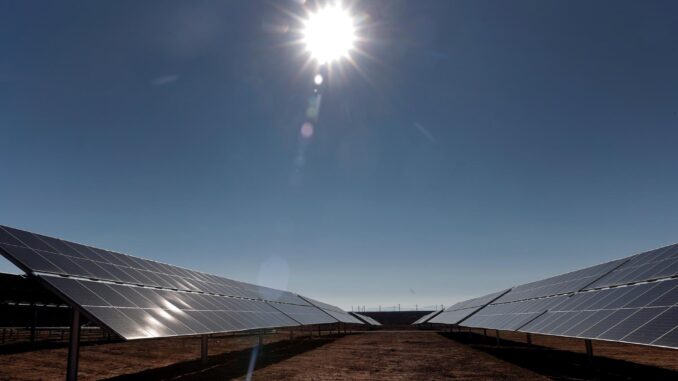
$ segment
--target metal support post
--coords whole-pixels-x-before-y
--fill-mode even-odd
[[[38,312],[37,307],[34,305],[32,305],[32,320],[30,330],[30,343],[31,347],[35,347],[36,335],[37,318]]]
[[[485,339],[487,339],[487,329],[483,329],[484,340]]]
[[[499,346],[500,344],[500,334],[498,330],[495,330],[496,341],[496,345]]]
[[[78,374],[80,330],[80,315],[77,310],[73,309],[71,323],[69,339],[69,344],[67,364],[67,370],[66,381],[76,381]]]
[[[264,352],[264,337],[263,332],[260,332],[258,338],[258,348],[259,348],[258,352],[259,356],[263,356]]]
[[[208,363],[208,340],[209,336],[205,334],[201,336],[201,361],[204,366]]]
[[[318,325],[318,335],[320,338],[321,334],[321,327],[322,326]]]
[[[593,351],[592,344],[591,340],[587,339],[586,338],[585,343],[586,348],[588,363],[590,365],[592,365],[593,361]]]
[[[526,339],[528,346],[532,346],[532,337],[530,333],[526,333]]]
[[[294,332],[293,328],[290,328],[290,338],[288,339],[293,340],[294,340]]]

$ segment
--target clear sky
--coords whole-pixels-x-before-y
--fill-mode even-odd
[[[338,65],[321,86],[322,102],[312,138],[300,136],[316,74],[302,46],[288,43],[298,39],[296,15],[304,15],[299,1],[133,1],[3,1],[0,9],[0,223],[238,279],[281,287],[348,308],[352,305],[444,304],[678,241],[678,3],[673,1],[374,1],[352,3],[352,12],[361,16],[361,49],[370,56],[354,54],[356,65]],[[11,266],[0,262],[0,271],[11,271]]]

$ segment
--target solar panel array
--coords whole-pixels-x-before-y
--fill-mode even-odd
[[[213,275],[32,233],[0,225],[0,253],[28,273],[34,275],[64,299],[80,308],[92,318],[127,340],[154,337],[166,337],[303,325],[335,323],[339,321],[362,324],[339,308],[323,303],[320,308],[293,293],[236,281]],[[341,313],[352,318],[347,320]],[[341,316],[343,320],[333,317]]]
[[[351,314],[364,322],[372,326],[380,326],[383,325],[371,317],[369,316],[353,312],[351,312]]]
[[[447,308],[441,313],[429,320],[428,323],[449,324],[458,324],[466,318],[470,316],[483,307],[505,294],[508,290],[492,293],[487,295],[457,303]]]
[[[429,322],[445,322],[469,327],[516,331],[549,335],[621,342],[678,348],[678,244],[676,244],[632,256],[515,287],[460,321],[456,311],[465,311],[465,306],[479,304],[477,300],[483,297],[456,304]],[[442,318],[450,309],[449,318]]]

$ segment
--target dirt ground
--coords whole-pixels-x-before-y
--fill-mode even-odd
[[[601,341],[593,341],[593,350],[594,356],[599,356],[633,362],[635,363],[670,369],[678,372],[678,351],[671,349]],[[532,335],[532,343],[536,345],[552,348],[581,353],[586,353],[585,346],[583,340],[550,336]],[[501,332],[500,337],[517,342],[526,343],[526,335],[514,332]],[[482,333],[482,330],[474,330],[478,334]],[[495,335],[493,330],[490,335]]]
[[[269,380],[436,380],[456,379],[461,380],[497,380],[504,379],[527,380],[546,380],[542,376],[498,359],[486,353],[473,349],[432,332],[375,331],[341,338],[319,348],[258,370],[254,374],[252,379]],[[245,376],[236,380],[246,380]]]
[[[589,379],[678,379],[678,362],[676,351],[670,350],[594,342],[595,356],[609,356],[613,361],[602,357],[595,362],[601,369],[590,370],[583,363],[585,358],[582,341],[534,336],[532,347],[520,346],[521,336],[502,332],[502,337],[516,342],[503,341],[498,347],[493,335],[488,340],[481,335],[456,334],[451,336],[433,331],[390,331],[382,330],[346,335],[301,336],[298,331],[291,342],[286,332],[266,336],[263,356],[257,356],[257,336],[229,336],[210,338],[209,363],[205,367],[198,361],[200,344],[197,338],[165,339],[83,346],[81,350],[80,380],[112,379],[121,381],[142,380],[413,380],[504,380]],[[0,380],[63,380],[65,373],[66,347],[0,354]],[[539,346],[547,344],[563,350],[544,349]]]

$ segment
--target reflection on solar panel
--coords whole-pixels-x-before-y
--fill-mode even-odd
[[[567,299],[567,301],[551,309],[543,315],[521,329],[521,331],[552,335],[628,342],[676,347],[678,343],[678,337],[675,331],[672,337],[670,333],[678,323],[678,307],[675,306],[678,301],[678,278],[668,280],[579,293]]]
[[[372,326],[381,326],[381,323],[380,323],[374,319],[369,316],[353,312],[349,313],[366,323]]]
[[[350,323],[363,324],[336,307],[324,304],[320,309],[293,293],[236,281],[208,274],[36,234],[7,227],[0,226],[0,252],[27,273],[34,275],[59,295],[100,323],[127,339],[189,335],[314,324],[334,323],[338,320]],[[343,314],[352,318],[341,320],[332,316]],[[327,308],[333,311],[328,315]]]
[[[329,315],[336,319],[340,322],[345,323],[360,324],[364,324],[363,322],[346,312],[339,308],[335,306],[331,305],[306,297],[301,297],[306,300],[306,301],[318,308],[319,308]]]
[[[179,292],[143,287],[43,275],[38,275],[68,299],[80,306],[93,317],[127,340],[143,338],[206,334],[214,332],[226,332],[278,327],[297,326],[297,322],[263,301],[188,292]]]
[[[456,323],[464,326],[502,330],[513,330],[530,333],[614,341],[678,348],[678,253],[678,245],[672,245],[633,256],[518,286],[480,309],[472,315]],[[473,304],[473,299],[451,307],[447,310],[464,310],[463,306]],[[457,317],[452,314],[448,324],[453,324]],[[436,323],[447,311],[430,321]]]
[[[413,321],[412,325],[416,325],[426,323],[432,318],[443,312],[445,310],[436,310],[438,311],[433,311],[421,317],[414,322]]]
[[[457,303],[447,308],[441,313],[427,321],[430,323],[447,324],[458,324],[466,318],[470,316],[484,306],[492,302],[510,290],[505,290],[493,293],[487,295]]]
[[[639,254],[630,258],[626,263],[587,287],[589,289],[646,281],[674,276],[678,275],[678,244]]]

